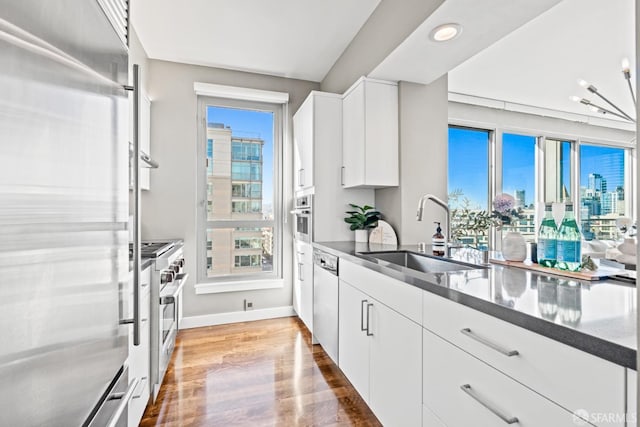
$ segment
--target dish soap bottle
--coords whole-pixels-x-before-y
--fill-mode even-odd
[[[545,267],[555,267],[557,256],[557,236],[558,230],[552,212],[552,204],[548,202],[545,206],[545,215],[539,228],[538,232],[537,259],[539,264]]]
[[[558,231],[557,242],[557,261],[556,268],[569,271],[580,271],[581,263],[581,234],[574,215],[572,202],[566,204],[565,214]]]
[[[438,256],[444,256],[445,254],[446,241],[441,229],[440,222],[434,222],[437,226],[436,232],[432,238],[432,243],[433,255]]]

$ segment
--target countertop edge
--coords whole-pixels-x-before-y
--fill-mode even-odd
[[[418,277],[408,276],[403,273],[367,260],[364,256],[348,253],[327,245],[332,242],[313,242],[313,247],[348,260],[357,264],[437,295],[525,329],[529,331],[546,337],[623,367],[635,370],[637,369],[636,350],[577,330],[538,318],[526,313],[491,302],[451,289],[446,288]]]

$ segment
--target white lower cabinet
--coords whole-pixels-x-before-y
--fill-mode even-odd
[[[551,426],[556,427],[581,425],[574,420],[573,414],[522,385],[430,332],[424,329],[423,344],[423,398],[426,406],[448,427],[465,427],[469,426],[500,427],[510,424],[525,427]]]
[[[636,427],[638,423],[637,416],[637,371],[631,369],[627,369],[627,416],[626,414],[627,427]]]
[[[603,427],[624,427],[624,421],[620,419],[625,412],[625,368],[605,360],[468,307],[425,291],[423,297],[423,327],[515,380],[570,411],[587,411],[595,425]],[[612,414],[610,419],[606,419],[607,414]]]
[[[370,340],[366,333],[365,325],[366,305],[369,301],[367,295],[340,279],[339,289],[339,367],[363,399],[367,402],[369,401],[369,377],[370,365],[369,361],[370,345]]]
[[[422,361],[421,326],[412,321],[341,279],[339,294],[339,367],[384,426],[418,426],[422,424],[421,380]]]
[[[140,380],[131,400],[128,407],[128,426],[133,427],[138,426],[142,417],[150,396],[150,385],[149,383],[150,365],[150,273],[151,269],[147,268],[141,273],[140,280],[140,298],[139,302],[140,330],[140,345],[134,346],[132,332],[129,337],[129,378],[137,378]]]
[[[294,300],[293,306],[295,311],[312,334],[313,332],[313,249],[309,243],[298,241],[294,243],[295,256],[293,296]]]
[[[422,379],[420,374],[422,366],[422,327],[379,302],[373,299],[370,307],[369,330],[371,334],[370,339],[370,384],[369,395],[370,405],[374,413],[385,426],[421,426],[422,403],[420,397],[421,393]]]

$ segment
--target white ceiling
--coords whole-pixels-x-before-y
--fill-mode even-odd
[[[392,80],[401,80],[419,83],[429,83],[445,74],[463,62],[556,4],[562,0],[447,0],[383,61],[371,72],[371,77]],[[463,30],[457,38],[447,42],[436,42],[430,39],[429,34],[435,27],[447,23],[456,23],[462,26]]]
[[[449,71],[449,92],[566,112],[603,117],[568,99],[571,94],[585,97],[606,107],[605,103],[578,86],[576,80],[581,77],[593,84],[605,95],[633,115],[633,108],[626,84],[620,72],[620,60],[627,56],[635,65],[634,0],[445,0],[439,8],[368,75],[376,78],[428,83]],[[321,81],[377,6],[381,0],[191,0],[180,4],[167,0],[137,0],[132,3],[132,23],[150,58],[253,72],[314,81]],[[465,28],[457,39],[444,43],[431,42],[427,36],[433,27],[446,22],[457,22]]]
[[[450,91],[574,113],[603,117],[568,98],[573,95],[584,97],[609,108],[607,104],[580,87],[577,83],[577,79],[586,79],[605,95],[633,116],[633,106],[627,85],[621,73],[621,59],[626,56],[635,65],[634,0],[563,0],[561,3],[467,61],[449,73],[449,87]]]
[[[132,2],[132,23],[149,58],[253,72],[314,81],[321,81],[369,17],[381,0],[191,0],[187,2],[178,2],[167,0],[137,0]]]

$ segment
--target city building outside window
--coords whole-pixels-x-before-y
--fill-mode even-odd
[[[199,97],[199,105],[204,119],[201,124],[203,167],[199,173],[203,199],[198,230],[202,235],[199,259],[206,263],[199,270],[199,282],[217,280],[227,281],[273,279],[281,276],[279,244],[282,230],[279,210],[273,208],[279,205],[281,198],[281,183],[282,123],[282,106],[277,104]]]
[[[627,214],[627,210],[625,198],[625,150],[620,148],[590,145],[585,144],[580,147],[580,215],[583,234],[586,238],[609,239],[617,239],[618,231],[615,223],[616,219]]]

